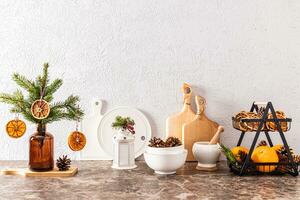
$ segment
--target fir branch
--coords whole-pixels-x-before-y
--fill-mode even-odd
[[[25,103],[24,101],[24,97],[22,93],[18,90],[12,94],[2,93],[0,95],[0,102],[1,102],[12,105],[17,105],[19,106]]]
[[[56,103],[52,103],[50,106],[52,110],[65,108],[66,106],[65,102],[54,102]]]
[[[13,113],[17,113],[22,114],[25,119],[33,123],[40,124],[46,124],[50,123],[64,119],[69,120],[79,120],[83,118],[84,112],[78,105],[79,101],[79,97],[74,95],[69,96],[66,100],[61,102],[51,103],[53,99],[53,95],[62,85],[63,81],[60,79],[55,79],[49,86],[48,70],[49,66],[48,63],[44,63],[43,74],[37,77],[35,82],[28,79],[26,77],[16,73],[13,75],[13,79],[20,87],[24,89],[29,93],[27,98],[25,99],[23,93],[19,90],[11,94],[4,93],[0,94],[0,102],[12,105],[13,106],[10,111]],[[41,91],[44,91],[43,99],[50,103],[50,112],[47,118],[42,120],[36,119],[32,116],[31,110],[31,106],[34,101],[41,98]]]
[[[134,126],[135,124],[134,120],[133,120],[129,117],[124,117],[124,118],[120,116],[117,116],[111,126],[115,129],[120,130],[120,129],[124,131],[127,130],[133,134],[135,134]]]
[[[50,105],[51,109],[48,118],[43,120],[42,122],[43,124],[50,123],[55,122],[53,121],[58,121],[62,119],[71,120],[81,120],[84,115],[84,111],[78,106],[79,98],[80,97],[71,95],[63,102],[57,102]]]
[[[34,118],[31,113],[31,110],[26,108],[26,109],[19,108],[22,110],[20,114],[24,115],[23,116],[26,120],[31,122],[35,124],[40,124],[41,122],[41,120]]]
[[[4,93],[0,94],[0,102],[2,102],[8,104],[13,105],[13,106],[10,111],[13,113],[23,114],[24,118],[33,123],[38,123],[39,121],[32,116],[30,108],[31,108],[31,104],[24,100],[24,97],[20,90],[15,91],[12,95]]]
[[[48,63],[45,63],[43,69],[43,74],[38,76],[36,80],[36,84],[40,89],[40,95],[43,99],[45,95],[45,93],[46,87],[49,82],[48,75],[48,67],[49,67]]]
[[[75,105],[78,104],[76,103],[80,101],[80,100],[79,96],[70,95],[66,100],[65,103],[69,105]]]
[[[43,75],[40,81],[42,89],[46,88],[46,87],[49,82],[48,75],[48,71],[49,65],[48,63],[44,63],[43,71]]]
[[[63,110],[50,110],[49,116],[45,119],[44,118],[41,122],[41,124],[48,124],[58,121],[65,119],[69,119],[67,117],[67,113],[62,111]]]
[[[12,78],[19,86],[27,91],[32,94],[40,96],[39,95],[40,90],[33,81],[28,79],[24,76],[17,73],[15,73]]]
[[[61,79],[55,79],[46,89],[44,99],[47,101],[51,101],[53,98],[53,94],[62,86],[63,82],[63,80]]]

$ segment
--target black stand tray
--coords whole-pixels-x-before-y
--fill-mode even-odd
[[[262,115],[262,118],[258,119],[243,119],[244,122],[259,122],[258,129],[254,132],[256,132],[250,149],[245,161],[242,165],[242,167],[238,167],[233,165],[229,165],[232,172],[241,176],[244,175],[264,174],[264,173],[257,171],[257,167],[262,167],[268,171],[273,171],[266,174],[289,174],[293,176],[298,176],[298,164],[294,162],[291,152],[281,127],[280,122],[290,122],[293,120],[289,118],[285,119],[278,119],[274,108],[271,102],[267,102],[266,107]],[[263,132],[266,136],[268,142],[271,148],[273,144],[268,130],[263,130],[264,124],[271,121],[274,122],[277,128],[279,134],[282,140],[284,146],[287,152],[288,158],[288,162],[282,163],[256,163],[250,162],[250,159],[255,147],[260,134]],[[242,130],[240,137],[236,146],[240,146],[243,140],[244,136],[246,132]],[[259,112],[259,109],[256,103],[254,102],[251,107],[250,112],[255,112],[253,111]],[[272,115],[274,119],[268,119],[268,115],[269,111]],[[269,170],[272,169],[277,168],[274,170]],[[266,170],[261,170],[264,171]]]

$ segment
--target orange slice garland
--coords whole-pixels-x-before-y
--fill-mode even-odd
[[[6,131],[9,136],[13,138],[18,138],[22,136],[23,136],[26,131],[26,126],[25,122],[21,121],[23,120],[16,119],[14,120],[12,120],[7,123],[6,127]]]
[[[84,134],[78,131],[75,131],[71,133],[70,134],[68,138],[68,144],[71,150],[75,151],[79,151],[83,149],[85,147],[86,143],[86,138]]]
[[[38,100],[36,100],[31,106],[31,112],[34,118],[39,119],[44,119],[48,117],[50,112],[50,107],[48,102],[42,99]]]

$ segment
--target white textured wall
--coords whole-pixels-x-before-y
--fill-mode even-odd
[[[151,123],[155,135],[164,136],[165,120],[169,115],[181,109],[181,101],[180,85],[185,81],[192,84],[196,93],[205,96],[208,102],[208,115],[226,127],[223,137],[224,144],[233,145],[238,140],[238,134],[231,126],[231,115],[242,109],[248,109],[253,100],[270,100],[294,119],[292,131],[286,134],[292,146],[299,152],[300,126],[299,88],[300,62],[300,0],[251,0],[247,1],[231,0],[162,0],[103,0],[25,1],[1,0],[0,8],[0,92],[12,92],[16,87],[10,78],[11,74],[17,71],[33,78],[40,72],[43,62],[49,62],[51,66],[51,77],[62,77],[65,81],[63,86],[56,96],[59,101],[72,92],[81,96],[83,106],[88,113],[90,101],[94,97],[99,97],[107,101],[105,110],[121,105],[136,106],[145,112]],[[28,137],[35,127],[31,125],[25,136],[17,140],[9,138],[4,130],[6,122],[14,117],[8,111],[8,106],[0,104],[0,125],[1,129],[0,144],[0,159],[28,159]],[[49,126],[49,130],[55,135],[56,155],[69,152],[66,143],[66,137],[75,125],[69,122],[61,122]],[[251,137],[247,137],[249,143]]]

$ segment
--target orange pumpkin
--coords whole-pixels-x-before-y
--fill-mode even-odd
[[[273,149],[278,152],[278,151],[284,147],[283,145],[279,144],[276,145],[271,148]]]
[[[245,147],[241,146],[235,146],[237,147],[233,147],[231,150],[233,154],[238,161],[242,161],[241,160],[239,156],[239,151],[241,151],[247,154],[248,154],[249,150]]]
[[[258,146],[253,152],[251,158],[255,163],[278,163],[279,161],[279,159],[276,150],[268,146]],[[273,165],[263,165],[261,166],[257,166],[257,170],[261,172],[271,172],[275,170],[277,166]]]

